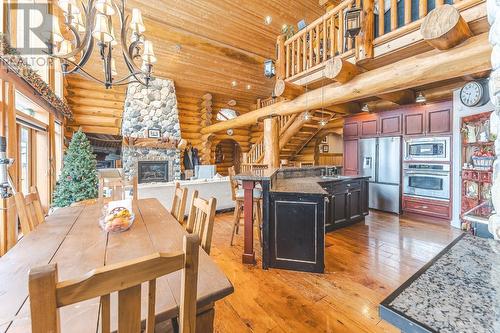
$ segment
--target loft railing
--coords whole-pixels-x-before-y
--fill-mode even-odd
[[[282,79],[293,81],[321,69],[329,59],[338,56],[346,58],[354,58],[356,62],[374,57],[374,48],[389,41],[418,30],[425,16],[432,10],[445,4],[453,4],[460,12],[484,2],[484,0],[345,0],[286,41],[284,36],[278,36],[277,47],[276,76]],[[345,37],[344,28],[345,11],[355,5],[363,9],[361,21],[361,31],[355,40]],[[411,43],[411,40],[405,42]]]
[[[355,0],[346,0],[293,36],[286,40],[283,36],[278,36],[278,46],[277,76],[286,79],[313,69],[335,56],[340,55],[353,50],[354,46],[353,40],[345,37],[344,30],[344,16],[345,10],[352,7],[356,2]]]

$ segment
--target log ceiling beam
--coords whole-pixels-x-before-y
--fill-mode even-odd
[[[432,50],[358,75],[348,82],[341,85],[334,83],[321,88],[310,91],[290,101],[283,101],[264,108],[249,112],[234,119],[212,125],[201,130],[205,134],[224,130],[229,128],[245,126],[255,124],[259,118],[271,115],[284,115],[298,113],[308,109],[318,109],[332,105],[354,101],[400,90],[407,89],[487,70],[491,68],[490,58],[491,54],[491,47],[488,42],[488,34],[484,33],[469,39],[457,47],[444,51]]]
[[[401,105],[410,104],[415,103],[415,93],[413,90],[408,89],[384,94],[378,95],[377,97],[383,100],[387,100],[396,104]]]

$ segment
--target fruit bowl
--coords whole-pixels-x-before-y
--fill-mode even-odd
[[[129,211],[129,209],[122,207],[115,207],[106,214],[103,215],[99,220],[99,224],[104,231],[113,233],[126,231],[131,227],[135,219],[135,215]]]

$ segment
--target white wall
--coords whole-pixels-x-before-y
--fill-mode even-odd
[[[451,225],[458,228],[461,226],[460,220],[461,204],[461,171],[463,163],[462,159],[461,134],[461,118],[485,112],[489,112],[494,110],[493,104],[489,103],[481,107],[468,107],[462,104],[459,97],[460,89],[453,92],[453,142],[452,146],[453,166],[452,176],[453,190],[453,204]]]

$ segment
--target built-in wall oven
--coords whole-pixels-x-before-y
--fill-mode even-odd
[[[415,196],[433,199],[450,199],[450,164],[433,164],[429,163],[425,164],[411,163],[405,163],[403,171],[403,189],[404,195]]]
[[[404,146],[404,161],[407,162],[426,161],[441,162],[450,162],[450,137],[424,137],[422,138],[406,138]]]

